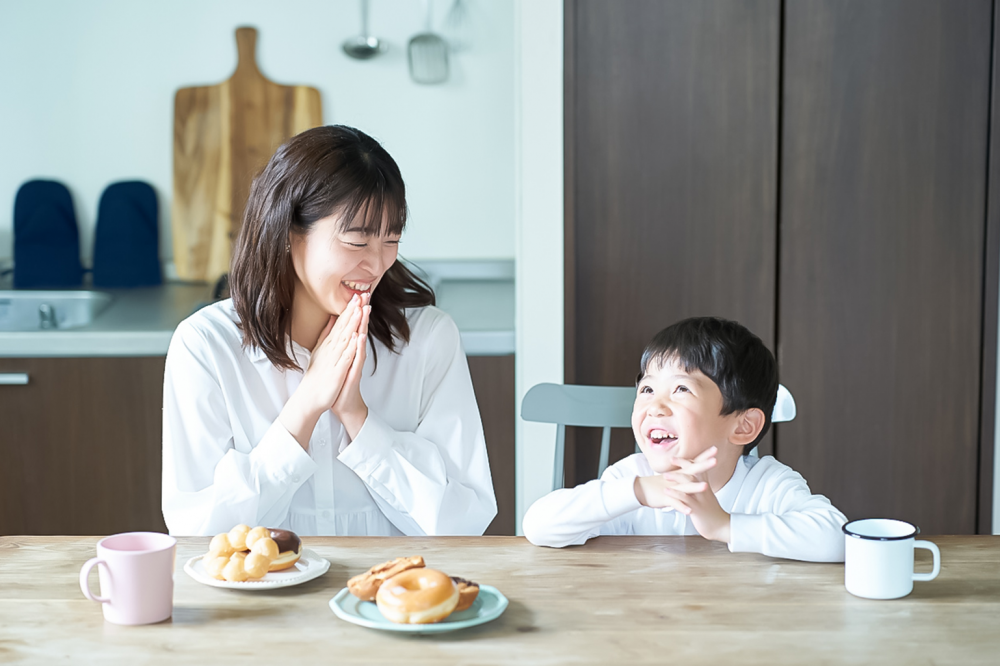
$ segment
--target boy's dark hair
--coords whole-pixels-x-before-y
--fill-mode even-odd
[[[717,385],[723,397],[722,416],[755,408],[762,410],[765,416],[764,426],[755,440],[744,446],[743,454],[748,455],[769,430],[778,388],[777,366],[774,357],[760,339],[745,327],[737,322],[714,317],[696,317],[680,321],[659,332],[646,347],[641,358],[641,368],[637,382],[644,376],[650,363],[660,365],[669,360],[675,360],[688,372],[698,370]]]

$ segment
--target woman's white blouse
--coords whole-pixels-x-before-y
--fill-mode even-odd
[[[360,390],[369,410],[368,417],[353,443],[332,411],[322,414],[305,451],[278,420],[279,413],[302,379],[302,371],[277,369],[259,350],[244,348],[231,299],[201,309],[179,325],[172,338],[166,359],[163,426],[163,514],[171,535],[215,535],[241,523],[290,529],[301,535],[482,535],[497,512],[482,425],[458,329],[448,315],[433,306],[407,310],[411,342],[393,353],[371,337]],[[308,367],[311,351],[291,342],[290,352],[301,367]],[[376,347],[378,364],[376,369],[370,346]]]

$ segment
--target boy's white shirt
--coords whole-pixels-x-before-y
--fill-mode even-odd
[[[845,544],[842,528],[847,518],[822,495],[814,495],[801,475],[770,456],[760,458],[745,456],[738,461],[732,477],[716,494],[721,507],[731,515],[730,551],[762,553],[769,556],[808,561],[843,562]],[[650,476],[654,473],[643,454],[636,453],[607,468],[601,478],[570,489],[557,490],[536,501],[529,509],[523,520],[523,533],[532,544],[556,547],[584,544],[588,539],[601,535],[698,535],[689,517],[671,509],[654,509],[640,505],[634,493],[634,479],[638,476]]]

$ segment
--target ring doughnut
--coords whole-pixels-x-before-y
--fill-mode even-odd
[[[457,606],[453,612],[458,612],[463,611],[471,607],[478,595],[480,589],[478,584],[472,581],[459,577],[452,576],[451,578],[455,583],[459,591],[460,598]]]
[[[277,557],[271,561],[269,571],[273,572],[290,568],[299,560],[302,552],[302,543],[298,535],[291,531],[287,530],[271,528],[267,528],[269,538],[275,541],[279,552]]]
[[[383,616],[390,621],[401,624],[426,624],[438,622],[453,612],[459,601],[459,591],[453,580],[446,574],[437,570],[425,568],[413,568],[391,577],[380,586],[376,595],[376,603]]]
[[[411,557],[401,557],[372,567],[366,572],[353,577],[348,582],[349,591],[356,597],[365,601],[375,601],[377,591],[384,581],[404,571],[425,566],[424,560],[420,555]]]

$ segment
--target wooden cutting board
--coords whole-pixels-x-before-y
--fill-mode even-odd
[[[238,233],[251,181],[281,143],[297,133],[323,124],[319,91],[313,87],[280,85],[266,79],[258,68],[255,58],[257,30],[243,26],[236,30],[238,61],[236,71],[228,80],[217,85],[182,88],[176,92],[174,114],[174,182],[171,220],[176,270],[182,280],[214,282],[229,269],[232,244]]]

